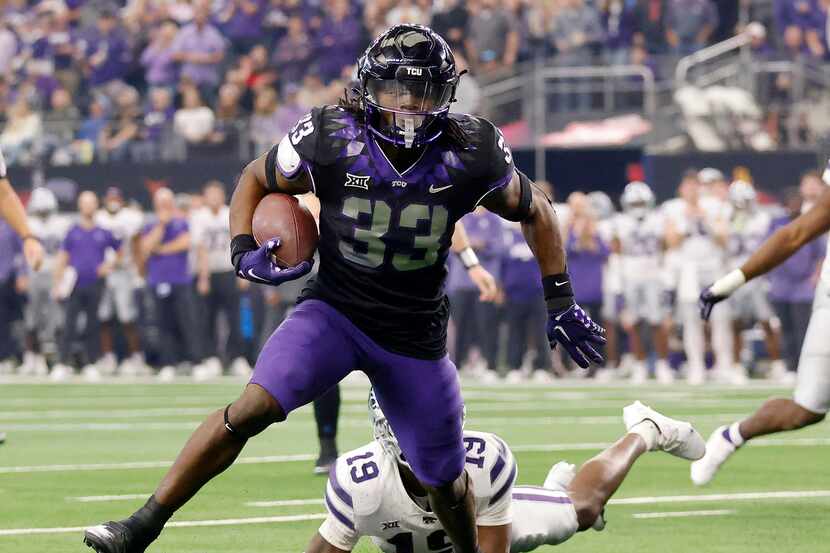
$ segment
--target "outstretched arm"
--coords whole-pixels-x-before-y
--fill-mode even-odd
[[[27,262],[33,269],[37,270],[42,262],[44,253],[41,244],[31,233],[24,208],[7,177],[5,161],[0,149],[0,215],[23,240],[23,252]]]
[[[467,271],[469,276],[480,292],[479,300],[485,302],[492,302],[497,300],[498,296],[498,286],[494,277],[480,263],[476,254],[471,246],[465,229],[461,221],[455,223],[451,246],[451,250],[457,255]]]
[[[701,316],[707,320],[714,305],[727,298],[736,290],[748,281],[765,274],[785,261],[802,247],[814,239],[830,230],[830,187],[819,198],[814,206],[808,211],[778,230],[764,242],[754,254],[739,268],[722,277],[702,292],[700,299]]]

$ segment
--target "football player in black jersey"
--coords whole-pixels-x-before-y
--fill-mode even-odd
[[[274,285],[302,276],[311,269],[308,261],[287,269],[273,265],[270,254],[279,244],[279,236],[259,247],[251,235],[252,212],[268,192],[299,194],[313,191],[320,201],[319,272],[294,310],[263,347],[250,382],[238,400],[210,416],[193,435],[147,504],[128,519],[88,528],[84,541],[100,553],[138,553],[157,538],[168,518],[206,483],[232,463],[248,440],[295,409],[315,399],[359,366],[368,376],[414,474],[428,492],[430,503],[458,553],[475,553],[478,549],[472,486],[464,470],[465,448],[462,439],[462,403],[457,371],[445,352],[448,303],[443,290],[447,257],[455,222],[480,204],[507,219],[519,222],[540,266],[549,316],[547,332],[552,345],[561,344],[581,367],[603,360],[594,347],[604,342],[603,331],[575,304],[556,217],[550,199],[514,166],[511,151],[497,127],[482,118],[448,113],[460,77],[445,39],[423,26],[396,25],[376,39],[358,62],[359,92],[339,105],[315,108],[277,145],[245,168],[231,201],[232,258],[239,277]]]

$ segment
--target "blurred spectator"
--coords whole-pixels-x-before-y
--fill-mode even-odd
[[[268,52],[265,47],[260,44],[252,48],[248,56],[250,60],[250,72],[247,80],[249,88],[256,91],[264,87],[270,86],[277,80],[277,75],[274,69],[269,66]]]
[[[133,141],[139,137],[139,123],[140,109],[138,104],[139,98],[137,91],[131,88],[124,88],[117,97],[117,114],[115,118],[107,123],[102,132],[99,147],[99,153],[105,160],[116,161],[124,161],[128,159]]]
[[[105,97],[101,96],[93,99],[89,107],[89,112],[87,116],[80,125],[77,135],[77,139],[87,146],[88,149],[95,150],[98,148],[104,129],[108,123],[108,117],[110,106],[109,102]]]
[[[332,92],[329,88],[325,86],[317,72],[311,69],[306,75],[303,81],[303,85],[297,95],[297,103],[302,107],[304,111],[308,111],[317,106],[329,103],[332,99]]]
[[[396,3],[395,7],[388,11],[385,18],[386,26],[390,27],[404,23],[411,24],[429,25],[430,15],[429,7],[424,9],[413,0],[400,0]]]
[[[629,62],[629,52],[631,48],[635,31],[634,7],[635,3],[628,0],[601,0],[599,4],[599,12],[605,39],[606,56],[609,64],[622,65]]]
[[[69,92],[63,88],[59,88],[52,93],[50,101],[50,109],[44,117],[44,144],[46,148],[46,156],[54,165],[65,165],[78,160],[72,148],[74,143],[76,130],[80,114],[78,108],[74,106]]]
[[[3,338],[0,342],[0,365],[3,369],[7,369],[11,358],[16,354],[15,341],[8,338],[12,335],[12,324],[17,318],[17,301],[16,280],[18,271],[20,267],[20,258],[22,250],[20,238],[5,221],[0,221],[0,334]]]
[[[518,371],[522,368],[526,354],[530,353],[534,356],[531,365],[534,375],[546,375],[551,366],[551,353],[549,343],[544,329],[547,317],[541,282],[541,275],[538,264],[524,237],[519,223],[505,223],[505,250],[502,260],[501,276],[504,293],[505,320],[508,330],[507,355],[507,365],[510,371]]]
[[[284,86],[283,91],[283,100],[277,109],[277,119],[279,127],[284,130],[291,129],[296,123],[307,111],[298,101],[299,86],[291,82]]]
[[[273,88],[263,88],[256,96],[254,111],[251,117],[250,124],[250,136],[254,145],[255,155],[258,156],[264,153],[280,140],[290,127],[281,128],[277,110],[277,94]]]
[[[351,6],[349,0],[331,0],[324,5],[325,16],[316,37],[318,47],[315,54],[318,60],[320,77],[324,83],[328,83],[340,76],[343,67],[353,64],[365,46],[364,30],[360,20],[351,13]]]
[[[217,87],[220,81],[220,64],[225,57],[226,41],[217,28],[209,23],[210,7],[204,0],[199,0],[194,9],[194,15],[193,22],[181,28],[177,34],[172,46],[174,60],[181,63],[181,75],[207,91],[211,91]]]
[[[119,22],[115,13],[110,10],[103,10],[98,17],[96,29],[87,39],[84,54],[84,60],[88,77],[88,83],[93,90],[98,90],[113,96],[119,85],[123,84],[122,80],[127,73],[131,60],[131,52],[123,31],[118,28]]]
[[[210,136],[210,142],[217,144],[229,144],[238,138],[238,133],[237,124],[242,116],[241,100],[242,94],[240,87],[235,84],[229,83],[225,83],[220,87],[214,129]]]
[[[152,87],[173,87],[178,80],[177,65],[174,59],[175,54],[174,41],[179,29],[173,21],[165,21],[156,31],[151,43],[145,48],[141,56],[140,61],[145,70],[145,80]]]
[[[0,23],[0,75],[8,75],[11,71],[12,63],[17,52],[18,43],[16,35],[9,27],[7,23]]]
[[[363,13],[363,20],[365,27],[371,36],[376,36],[380,34],[388,27],[386,23],[386,17],[389,12],[394,6],[394,0],[373,0],[366,3]]]
[[[706,46],[718,23],[718,16],[714,4],[709,0],[667,0],[666,24],[667,28],[667,40],[675,55],[686,56]]]
[[[634,19],[636,31],[634,35],[634,43],[643,45],[650,54],[659,55],[667,53],[667,11],[666,0],[638,0],[634,9]]]
[[[168,144],[174,115],[173,98],[169,88],[153,88],[150,92],[150,102],[144,115],[140,131],[141,141],[141,148],[137,150],[137,157],[148,160],[155,160],[164,158]]]
[[[211,181],[204,186],[205,207],[194,212],[191,218],[193,241],[197,254],[197,289],[207,311],[205,340],[203,346],[207,352],[208,359],[198,373],[194,372],[194,378],[210,378],[222,375],[220,356],[224,353],[225,361],[231,365],[231,373],[238,376],[249,376],[250,368],[243,354],[240,319],[240,289],[249,287],[247,281],[238,278],[225,248],[230,242],[229,213],[223,184],[218,181]],[[219,316],[222,312],[227,321],[229,331],[223,345],[220,331]]]
[[[769,298],[783,329],[782,336],[783,356],[790,371],[796,371],[803,341],[812,310],[812,305],[821,265],[826,253],[826,238],[820,238],[800,249],[783,263],[769,273]],[[769,235],[790,222],[801,214],[803,201],[807,200],[796,187],[786,191],[784,198],[787,214],[771,221]],[[802,180],[813,177],[818,175],[807,174]]]
[[[569,198],[568,202],[571,207],[571,215],[565,248],[568,260],[568,268],[571,275],[574,288],[575,300],[596,320],[600,320],[603,291],[602,283],[603,279],[603,267],[610,254],[609,246],[601,237],[597,229],[597,220],[592,208],[579,197]]]
[[[452,112],[458,113],[477,114],[480,108],[482,99],[482,93],[480,85],[475,76],[468,72],[463,75],[460,80],[456,92],[456,102],[450,106]],[[461,53],[456,53],[455,58],[456,64],[459,72],[466,70],[468,69],[467,61]]]
[[[804,174],[801,179],[799,187],[802,200],[802,213],[812,208],[818,199],[826,190],[827,186],[821,176],[817,172],[811,171]]]
[[[582,0],[565,0],[552,21],[552,39],[556,47],[557,53],[556,60],[558,64],[568,66],[586,66],[591,65],[593,54],[593,47],[602,39],[602,30],[598,14],[592,6],[588,5]],[[591,101],[589,82],[582,79],[571,82],[571,87],[577,90],[573,93],[558,94],[561,109],[578,109],[585,110],[589,109]]]
[[[176,375],[176,364],[188,362],[197,363],[203,359],[197,334],[199,326],[194,324],[195,310],[188,254],[190,247],[190,230],[187,220],[177,214],[174,195],[168,188],[161,188],[152,196],[156,221],[145,226],[140,241],[140,250],[146,262],[146,280],[154,305],[154,310],[163,343],[159,352],[159,379],[170,380]]]
[[[480,74],[496,71],[503,68],[511,66],[515,63],[518,51],[518,43],[517,22],[511,13],[498,5],[497,0],[481,0],[477,3],[469,5],[470,13],[465,44],[468,62]]]
[[[495,303],[479,301],[480,292],[459,261],[452,256],[453,267],[447,286],[453,307],[452,315],[456,330],[455,357],[459,366],[466,370],[476,364],[470,353],[473,347],[477,348],[482,358],[486,372],[476,371],[486,378],[493,378],[496,374],[499,351],[498,331],[499,327],[499,308]],[[479,206],[474,212],[463,217],[462,222],[468,235],[470,245],[474,250],[483,268],[492,274],[498,283],[500,279],[501,261],[504,242],[503,220],[499,217]]]
[[[210,136],[214,128],[215,118],[213,111],[203,104],[198,88],[191,86],[185,88],[182,94],[182,107],[175,112],[174,119],[174,129],[175,133],[185,139],[188,143],[195,144],[203,142]]]
[[[31,163],[34,159],[36,149],[42,135],[42,119],[39,113],[32,111],[30,104],[25,96],[20,95],[7,111],[8,118],[5,126],[0,136],[0,147],[3,151],[7,163],[12,165],[17,163],[24,164]]]
[[[459,0],[448,0],[441,3],[441,10],[433,12],[431,24],[432,28],[446,39],[456,55],[462,52],[464,48],[465,37],[469,19],[469,14],[466,7],[466,3]]]
[[[288,31],[286,35],[278,41],[272,56],[272,62],[279,73],[280,80],[284,83],[297,83],[301,81],[306,71],[314,53],[314,45],[308,33],[303,19],[298,16],[293,16],[288,19],[287,25]]]
[[[54,367],[50,376],[56,380],[63,380],[72,374],[73,345],[81,335],[85,340],[84,358],[86,364],[83,369],[84,376],[92,380],[100,378],[96,364],[100,356],[100,324],[98,312],[104,287],[104,279],[112,271],[113,261],[107,259],[107,251],[117,251],[120,245],[111,232],[97,225],[94,219],[99,204],[97,196],[93,192],[85,191],[78,196],[79,221],[67,232],[58,258],[55,279],[54,297],[65,300],[65,321],[60,346],[60,363]],[[84,332],[80,333],[78,327],[83,313],[85,322]]]
[[[224,4],[219,11],[217,21],[223,32],[228,38],[238,54],[248,53],[262,39],[262,24],[265,13],[265,0],[224,0]]]

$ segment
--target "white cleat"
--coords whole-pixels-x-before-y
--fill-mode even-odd
[[[645,421],[651,422],[656,429],[655,438],[648,444],[650,450],[660,450],[675,456],[694,461],[703,457],[707,447],[702,437],[689,422],[675,420],[661,414],[638,401],[636,401],[623,409],[623,416],[626,427],[629,431],[639,424]]]
[[[49,375],[49,379],[56,382],[60,382],[68,380],[72,376],[73,372],[72,368],[66,365],[62,364],[56,364],[52,369]]]
[[[82,368],[81,374],[84,380],[88,382],[100,382],[102,379],[102,374],[98,367],[94,364],[89,364]]]
[[[674,383],[675,379],[674,373],[669,364],[665,360],[661,360],[656,363],[655,372],[655,376],[658,383],[662,385],[669,385]]]
[[[692,463],[690,471],[692,482],[699,487],[708,484],[714,477],[721,466],[738,448],[726,437],[725,433],[728,433],[728,426],[721,426],[715,430],[706,443],[706,454],[699,460]]]
[[[525,377],[520,370],[510,370],[506,375],[504,381],[508,384],[521,384],[527,381]]]
[[[245,378],[251,377],[252,369],[250,365],[247,360],[243,357],[238,357],[232,362],[230,371],[233,376]]]
[[[630,383],[637,385],[643,384],[647,382],[649,377],[648,369],[645,363],[641,361],[637,361],[633,363],[630,379]]]
[[[176,376],[176,371],[175,367],[168,365],[160,369],[157,375],[157,379],[161,382],[171,382],[175,380]]]

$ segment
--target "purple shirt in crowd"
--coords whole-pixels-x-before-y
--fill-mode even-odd
[[[502,260],[502,286],[508,301],[517,302],[543,301],[543,291],[541,281],[541,274],[538,263],[529,247],[519,226],[512,226],[505,234],[505,254]]]
[[[259,38],[262,34],[262,24],[265,13],[265,2],[262,0],[256,0],[252,1],[257,5],[257,10],[249,14],[243,10],[238,0],[228,0],[225,4],[237,3],[232,16],[227,21],[222,24],[222,29],[225,35],[232,41],[240,39],[254,39]],[[224,11],[224,5],[221,11]]]
[[[174,40],[172,48],[175,52],[183,52],[209,54],[219,52],[224,52],[227,46],[226,42],[222,35],[214,26],[207,24],[200,29],[194,22],[181,29]],[[181,63],[181,76],[189,78],[197,84],[204,84],[215,85],[219,83],[219,64],[205,64]]]
[[[501,266],[501,260],[504,248],[504,232],[502,219],[497,215],[485,210],[485,211],[469,213],[461,219],[469,239],[483,268],[492,274],[496,280],[500,282]],[[476,285],[472,282],[463,266],[455,254],[451,254],[449,265],[449,275],[447,283],[447,290],[451,291],[476,289]]]
[[[602,301],[603,268],[610,253],[608,246],[599,236],[594,237],[598,247],[594,250],[580,249],[575,233],[570,233],[567,242],[566,251],[568,263],[568,271],[570,275],[576,301],[584,303],[598,303]]]
[[[811,302],[814,296],[816,283],[814,278],[817,266],[824,258],[826,254],[826,237],[821,237],[809,243],[797,251],[781,265],[771,271],[767,277],[770,285],[769,296],[770,301],[791,302]],[[779,228],[789,223],[792,219],[788,216],[784,216],[773,221],[770,226],[769,235],[773,233]]]
[[[131,55],[129,47],[123,37],[124,31],[117,29],[108,35],[104,35],[97,31],[88,37],[86,51],[87,59],[103,54],[104,58],[100,64],[92,66],[89,81],[90,86],[99,86],[124,77],[128,71],[131,60]]]
[[[188,263],[188,254],[186,250],[181,252],[172,254],[154,254],[149,257],[146,264],[147,283],[152,286],[163,284],[189,284],[191,280]],[[161,243],[162,245],[169,243],[185,233],[189,232],[189,226],[187,220],[180,218],[174,218],[166,225]],[[154,229],[157,223],[149,223],[143,230],[142,234],[146,235]]]
[[[817,24],[817,20],[816,16],[820,14],[819,6],[815,0],[777,0],[774,4],[774,20],[777,31],[779,35],[783,36],[786,28],[790,26],[795,26],[799,27],[803,30],[815,28]]]
[[[77,272],[76,288],[86,287],[95,283],[99,278],[97,272],[98,268],[104,261],[107,249],[117,250],[120,245],[111,232],[101,227],[84,228],[80,224],[76,224],[71,227],[64,240],[61,249],[69,254],[69,265]]]
[[[22,250],[21,240],[11,227],[5,221],[0,221],[0,281],[5,281],[12,277],[19,267],[20,258],[20,254]]]
[[[324,19],[316,38],[319,47],[316,53],[319,64],[320,76],[326,84],[339,77],[343,68],[354,63],[354,61],[360,54],[363,38],[363,30],[361,22],[352,16],[348,16],[339,22],[329,18]]]
[[[605,36],[605,46],[611,50],[626,49],[631,46],[635,29],[634,14],[631,7],[628,2],[623,1],[619,7],[612,7],[606,12],[602,14],[602,24]]]
[[[177,64],[172,58],[175,51],[171,45],[167,47],[155,48],[151,45],[146,48],[143,52],[140,59],[141,64],[146,68],[145,78],[148,83],[153,86],[172,86],[177,80]]]

